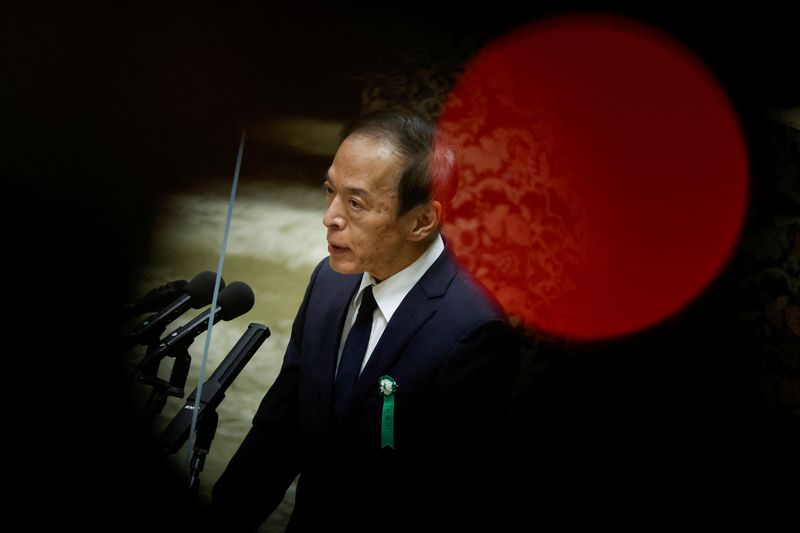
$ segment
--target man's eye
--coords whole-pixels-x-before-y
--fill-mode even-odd
[[[356,201],[352,199],[348,202],[350,203],[350,207],[354,209],[354,210],[358,210],[362,209],[362,206]]]

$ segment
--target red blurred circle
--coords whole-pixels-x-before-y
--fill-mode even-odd
[[[461,262],[498,298],[509,314],[517,316],[533,328],[574,339],[600,339],[644,329],[681,309],[715,277],[731,254],[739,235],[746,207],[748,182],[746,149],[738,120],[722,88],[692,52],[656,29],[618,16],[572,15],[543,20],[521,28],[486,46],[466,67],[448,98],[439,124],[454,145],[461,184],[443,229]]]

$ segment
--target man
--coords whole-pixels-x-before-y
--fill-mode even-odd
[[[213,490],[213,502],[203,513],[202,526],[221,531],[253,531],[281,501],[289,484],[300,474],[295,506],[287,531],[405,530],[437,522],[450,526],[476,515],[466,507],[485,505],[481,490],[488,489],[486,476],[498,452],[491,445],[499,437],[518,363],[517,345],[501,311],[457,264],[438,233],[448,195],[452,194],[452,154],[437,144],[435,128],[419,116],[402,112],[382,112],[363,117],[349,127],[325,178],[328,206],[324,218],[330,255],[315,268],[294,325],[280,374],[260,405],[251,430]]]

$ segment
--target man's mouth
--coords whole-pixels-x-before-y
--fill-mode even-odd
[[[344,252],[348,250],[348,248],[340,246],[338,246],[334,244],[329,242],[328,245],[328,250],[330,254],[340,253]]]

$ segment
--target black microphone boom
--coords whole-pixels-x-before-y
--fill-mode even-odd
[[[190,308],[199,309],[209,304],[212,300],[216,278],[216,274],[205,270],[197,275],[183,287],[182,294],[157,313],[151,316],[134,328],[131,333],[122,339],[120,349],[125,352],[138,344],[150,344],[157,341],[166,326]],[[220,279],[220,292],[225,286],[224,279]]]
[[[159,360],[168,355],[175,355],[176,351],[187,348],[197,336],[208,329],[211,307],[184,325],[178,328],[160,341],[158,346],[147,354],[139,365],[139,369],[146,368],[155,360]],[[242,315],[253,307],[255,297],[253,291],[247,284],[238,281],[233,282],[220,292],[214,314],[214,321],[215,325],[220,319],[227,321]]]
[[[215,410],[224,398],[225,392],[257,350],[270,335],[270,330],[263,324],[251,323],[248,328],[203,386],[198,409],[198,424],[209,413]],[[178,451],[188,438],[191,428],[191,422],[197,396],[197,388],[188,397],[184,406],[167,427],[155,443],[158,449],[170,454]]]

